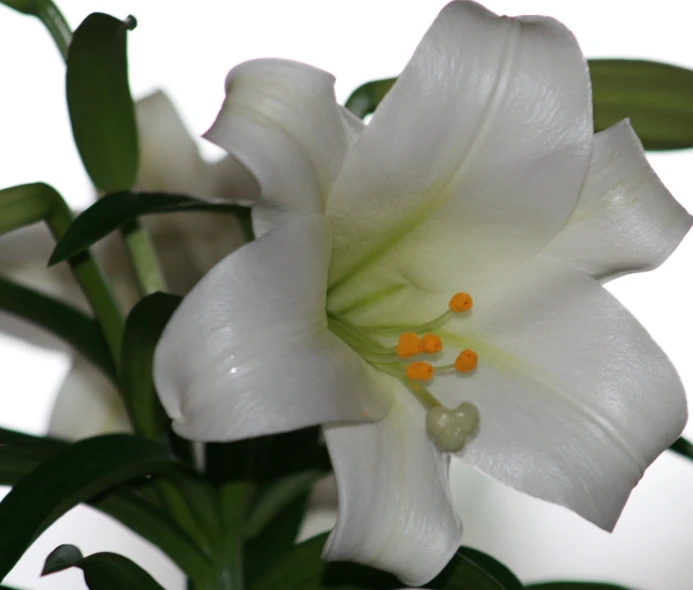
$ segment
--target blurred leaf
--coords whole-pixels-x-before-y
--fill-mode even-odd
[[[663,150],[693,147],[693,71],[672,65],[645,60],[600,59],[588,61],[592,82],[595,131],[600,131],[629,117],[646,150]],[[357,116],[362,118],[373,112],[397,79],[391,78],[366,83],[356,89],[347,100],[346,107]]]
[[[34,16],[40,19],[52,37],[63,57],[67,57],[68,48],[71,40],[71,30],[66,20],[55,4],[50,0],[0,0],[0,3],[4,4],[22,13]]]
[[[117,484],[143,475],[160,474],[177,474],[181,468],[171,457],[166,449],[149,441],[125,434],[113,434],[80,441],[51,456],[20,480],[0,503],[0,578],[6,575],[37,536],[68,510],[81,502],[89,499]]]
[[[94,364],[115,383],[115,370],[102,332],[97,323],[75,307],[0,276],[0,308],[6,311],[40,326],[64,340]]]
[[[0,445],[9,445],[25,449],[48,451],[57,451],[62,449],[69,444],[64,441],[49,437],[36,436],[3,428],[0,428]]]
[[[623,586],[594,582],[567,582],[549,582],[529,585],[525,588],[535,590],[630,590]]]
[[[191,211],[210,211],[229,214],[249,216],[249,208],[221,202],[211,202],[187,196],[162,193],[139,193],[126,191],[105,196],[79,215],[56,246],[49,261],[49,266],[75,256],[125,223],[145,214]]]
[[[77,567],[82,569],[87,586],[91,590],[116,590],[121,588],[125,590],[165,590],[145,570],[127,558],[118,554],[107,552],[96,553],[84,558],[78,548],[72,545],[60,545],[46,559],[42,575],[48,575],[72,567]]]
[[[103,13],[94,13],[89,15],[75,31],[68,51],[66,81],[67,100],[74,138],[82,160],[93,183],[104,192],[114,192],[129,189],[136,180],[139,161],[138,134],[133,103],[129,88],[126,40],[128,30],[134,21],[130,16],[125,22]]]
[[[123,351],[121,359],[121,383],[124,394],[136,432],[148,439],[157,441],[163,438],[170,420],[166,415],[155,391],[152,373],[153,358],[155,347],[166,324],[181,300],[179,296],[162,293],[155,293],[140,300],[131,311],[126,321],[123,343]]]
[[[369,567],[343,562],[326,562],[320,558],[328,534],[322,534],[295,546],[282,557],[280,561],[253,585],[249,586],[250,590],[275,590],[279,587],[283,590],[393,590],[404,586],[394,576]]]
[[[693,460],[693,444],[689,441],[683,437],[679,437],[668,449],[690,460]]]
[[[274,566],[285,552],[291,549],[296,539],[303,521],[308,504],[309,494],[304,494],[291,502],[265,526],[262,532],[246,543],[243,550],[244,574],[247,586],[252,588],[262,576]]]
[[[435,580],[428,584],[431,590],[466,590],[471,587],[480,590],[523,590],[524,587],[515,575],[504,565],[494,558],[480,551],[466,547],[461,547],[455,555],[452,561]]]
[[[185,571],[197,573],[207,567],[206,559],[190,539],[151,498],[156,498],[153,493],[153,482],[136,482],[109,490],[86,501],[89,505],[117,520],[137,534],[156,546],[166,554]],[[40,448],[38,444],[29,447],[19,448],[10,446],[9,441],[16,440],[15,435],[45,440],[0,429],[0,443],[4,443],[0,448],[0,485],[13,485],[57,451],[68,444],[49,439],[52,446]],[[3,436],[9,432],[10,436]]]
[[[345,562],[327,562],[320,559],[322,549],[327,538],[327,533],[313,538],[292,548],[284,557],[253,586],[251,590],[272,590],[276,588],[288,590],[391,590],[402,588],[403,584],[391,575],[373,568]],[[523,590],[523,586],[510,570],[492,557],[478,551],[463,547],[455,555],[440,575],[424,585],[431,590]]]
[[[267,455],[273,459],[266,462],[258,476],[258,480],[261,484],[247,518],[245,528],[245,539],[251,539],[259,535],[272,519],[279,515],[285,508],[310,491],[315,484],[332,470],[326,447],[321,442],[321,433],[319,427],[312,427],[268,437],[270,446]]]
[[[649,150],[681,149],[693,146],[693,71],[668,64],[642,60],[600,59],[589,61],[593,92],[595,130],[600,131],[626,118],[630,119],[645,148]]]

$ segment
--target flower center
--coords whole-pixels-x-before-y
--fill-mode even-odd
[[[477,431],[479,424],[479,414],[475,405],[465,401],[454,409],[445,408],[423,384],[438,375],[472,372],[476,368],[478,360],[477,353],[470,349],[461,350],[453,364],[435,365],[425,360],[415,360],[411,362],[404,359],[438,354],[444,347],[442,339],[433,332],[441,327],[456,314],[467,312],[474,305],[471,296],[462,292],[454,295],[449,302],[449,309],[433,320],[399,334],[397,345],[387,346],[381,343],[382,331],[378,329],[379,338],[370,330],[356,326],[332,313],[328,313],[328,324],[331,331],[345,342],[372,366],[401,380],[427,411],[426,428],[440,450],[444,452],[458,452]]]

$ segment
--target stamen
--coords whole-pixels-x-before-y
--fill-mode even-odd
[[[477,365],[478,361],[478,356],[476,352],[470,349],[466,349],[460,353],[455,361],[454,365],[456,370],[463,373],[469,372],[475,369]]]
[[[404,333],[399,336],[398,344],[396,350],[400,358],[406,358],[420,354],[424,351],[424,342],[413,332],[407,332],[409,333]]]
[[[421,340],[422,344],[423,352],[430,354],[438,353],[443,349],[443,345],[442,341],[440,337],[434,334],[425,334]]]
[[[462,450],[467,442],[477,432],[479,425],[479,412],[475,405],[469,402],[464,402],[452,410],[439,405],[428,410],[426,418],[426,428],[441,452],[458,452]]]
[[[406,375],[408,379],[416,381],[428,381],[434,376],[434,367],[429,363],[421,361],[417,362],[414,362],[408,365],[406,369]]]
[[[472,298],[468,293],[460,292],[455,294],[452,298],[449,303],[449,307],[451,311],[458,312],[464,312],[469,310],[473,306],[473,302]]]

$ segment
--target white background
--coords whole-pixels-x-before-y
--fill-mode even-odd
[[[217,1],[175,2],[163,0],[64,0],[61,7],[74,28],[90,11],[99,10],[121,18],[134,13],[140,25],[129,37],[131,84],[135,98],[162,87],[172,97],[192,132],[198,136],[211,124],[222,101],[224,76],[233,65],[250,58],[277,56],[304,61],[336,74],[338,98],[343,101],[354,88],[366,80],[396,75],[444,2],[440,0],[353,0],[349,3],[327,0]],[[668,454],[658,460],[635,491],[614,534],[609,536],[564,510],[508,491],[476,474],[457,467],[453,470],[453,490],[466,526],[466,543],[491,552],[528,581],[565,577],[608,580],[650,590],[691,589],[690,558],[693,551],[693,465]],[[92,191],[72,143],[64,97],[64,68],[59,54],[39,22],[0,6],[0,187],[41,180],[54,185],[76,208],[87,205]],[[486,5],[497,12],[509,14],[549,14],[563,21],[574,31],[587,57],[641,57],[693,67],[689,14],[681,0],[636,3],[616,1],[487,0]],[[689,237],[663,267],[651,273],[621,279],[609,287],[641,320],[674,361],[689,389],[693,391],[693,365],[690,361],[693,289],[686,282],[693,264],[693,243]],[[181,575],[156,551],[135,542],[104,518],[80,507],[47,532],[6,581],[27,588],[84,588],[80,573],[68,572],[37,580],[45,554],[62,542],[76,543],[86,554],[103,549],[123,552],[150,570],[167,588],[183,588]],[[54,389],[70,364],[65,356],[3,339],[0,344],[0,424],[37,433],[45,428]],[[689,210],[693,210],[690,174],[693,154],[655,154],[650,159],[673,193]],[[203,145],[204,154],[214,159],[220,153],[210,145]]]

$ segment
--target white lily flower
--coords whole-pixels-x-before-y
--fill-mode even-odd
[[[186,297],[164,332],[155,355],[155,382],[177,433],[197,441],[228,441],[322,424],[338,482],[340,516],[323,552],[326,559],[359,561],[396,573],[407,585],[423,585],[441,571],[461,542],[462,527],[448,497],[449,452],[513,488],[573,510],[604,529],[612,529],[630,493],[648,465],[679,435],[687,419],[684,392],[673,366],[644,329],[600,284],[621,274],[653,268],[666,259],[691,226],[691,218],[655,176],[628,121],[594,136],[587,65],[571,32],[553,19],[540,17],[500,18],[474,2],[450,3],[431,26],[397,82],[365,127],[336,104],[331,75],[308,66],[281,60],[259,60],[240,65],[228,74],[226,102],[208,135],[255,175],[263,193],[252,214],[259,239],[225,258]]]

